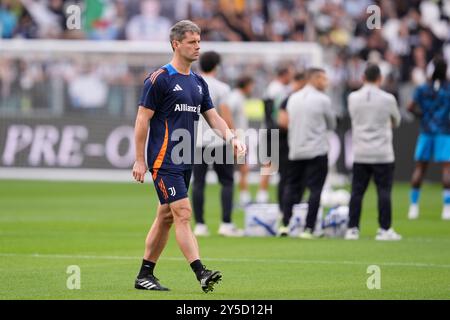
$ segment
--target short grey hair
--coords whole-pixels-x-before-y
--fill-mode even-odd
[[[185,34],[186,32],[190,32],[200,34],[201,30],[199,26],[193,22],[189,20],[181,20],[171,27],[170,32],[170,40],[171,46],[173,40],[181,41],[185,38]]]

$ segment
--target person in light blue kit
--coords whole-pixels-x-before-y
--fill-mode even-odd
[[[415,90],[413,100],[407,109],[420,118],[420,133],[417,140],[415,154],[415,168],[411,180],[410,205],[408,215],[408,219],[417,219],[419,215],[419,206],[420,188],[429,162],[437,162],[442,164],[443,202],[442,220],[450,220],[450,84],[446,76],[447,72],[447,63],[441,57],[434,60],[434,71],[429,82],[420,86]]]

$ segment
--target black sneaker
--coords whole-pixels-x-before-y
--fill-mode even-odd
[[[158,279],[153,275],[146,276],[148,277],[137,279],[135,281],[135,289],[150,290],[165,291],[169,291],[169,289],[165,287],[164,287],[159,283],[159,279]]]
[[[204,269],[201,274],[198,280],[199,280],[203,291],[206,293],[214,290],[214,285],[220,281],[221,281],[222,275],[220,271],[216,271],[205,269]]]

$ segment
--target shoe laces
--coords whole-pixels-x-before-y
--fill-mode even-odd
[[[149,279],[150,278],[153,280],[155,280],[153,281],[159,284],[159,280],[156,276],[152,275],[149,275]]]
[[[207,269],[205,265],[201,265],[203,266],[203,269],[202,274],[206,273],[210,273],[212,271],[208,269]]]

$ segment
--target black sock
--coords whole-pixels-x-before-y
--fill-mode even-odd
[[[155,266],[155,263],[144,259],[142,262],[141,268],[139,272],[138,277],[139,279],[144,278],[150,275],[153,275],[153,271]]]
[[[197,279],[199,279],[204,268],[203,263],[202,265],[201,260],[197,259],[198,260],[193,261],[190,265],[193,271],[196,275]]]

